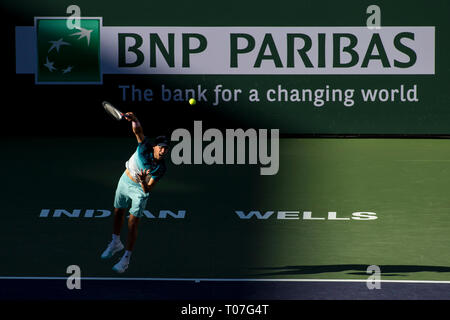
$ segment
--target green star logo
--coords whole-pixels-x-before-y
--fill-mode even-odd
[[[43,84],[101,84],[102,80],[100,56],[100,32],[101,22],[99,18],[83,18],[79,20],[80,24],[75,27],[67,23],[68,19],[64,18],[36,18],[37,46],[37,62],[36,83]]]

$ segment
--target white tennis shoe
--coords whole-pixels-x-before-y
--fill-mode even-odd
[[[103,259],[108,259],[112,257],[115,253],[120,251],[124,249],[124,245],[122,244],[120,240],[118,241],[111,241],[108,246],[102,254],[101,257]]]
[[[121,259],[118,263],[114,265],[112,269],[118,273],[123,273],[127,269],[129,264],[126,260],[127,259]]]

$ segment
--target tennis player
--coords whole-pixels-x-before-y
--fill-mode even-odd
[[[133,249],[137,238],[138,224],[141,217],[146,206],[150,191],[154,188],[155,184],[161,179],[166,170],[164,159],[169,149],[169,143],[166,137],[160,136],[155,139],[155,143],[151,143],[148,137],[144,136],[143,129],[139,121],[133,113],[129,112],[125,114],[125,118],[132,123],[132,129],[137,139],[138,145],[135,152],[125,164],[126,170],[122,175],[118,183],[115,195],[114,204],[114,215],[112,240],[100,257],[103,259],[109,259],[116,253],[125,248],[120,239],[120,234],[126,212],[129,210],[128,227],[128,233],[125,252],[119,262],[113,266],[113,270],[119,273],[123,273],[128,267]]]

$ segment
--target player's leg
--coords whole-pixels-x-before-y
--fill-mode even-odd
[[[125,253],[117,264],[113,266],[113,270],[119,273],[123,273],[128,267],[130,261],[131,255],[135,245],[137,239],[138,231],[139,219],[143,216],[143,212],[146,206],[148,195],[149,194],[145,195],[139,185],[134,191],[132,197],[132,204],[130,210],[130,215],[128,219],[128,234]]]
[[[112,257],[116,252],[121,251],[124,247],[120,240],[120,234],[124,219],[127,209],[130,205],[131,201],[127,194],[127,185],[123,174],[117,186],[114,201],[114,211],[112,237],[111,241],[101,256],[102,259],[108,259]]]
[[[112,257],[115,253],[120,251],[124,249],[124,246],[120,240],[120,234],[124,219],[127,209],[123,208],[114,208],[114,218],[113,225],[112,240],[104,251],[101,256],[102,259],[108,259]]]
[[[133,249],[136,242],[137,237],[138,233],[138,226],[140,218],[133,215],[130,215],[128,219],[128,234],[126,246],[126,250],[131,252]]]
[[[113,231],[113,235],[115,235],[118,237],[120,237],[120,235],[126,212],[127,212],[127,209],[123,208],[114,208],[114,212]]]

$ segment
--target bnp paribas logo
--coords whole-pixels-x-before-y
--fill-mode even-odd
[[[36,34],[37,56],[35,78],[37,84],[102,84],[102,79],[100,49],[100,40],[101,18],[81,18],[76,26],[70,24],[66,18],[36,18],[35,23]]]

